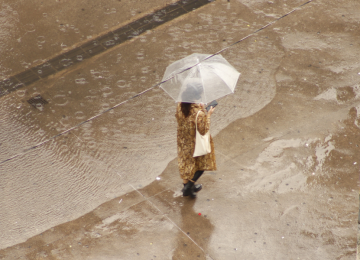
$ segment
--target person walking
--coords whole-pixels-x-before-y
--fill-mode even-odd
[[[211,115],[214,111],[213,107],[207,112],[201,104],[205,103],[214,102],[214,106],[217,104],[215,101],[227,95],[234,93],[240,74],[220,53],[212,54],[214,55],[194,53],[190,55],[171,63],[166,69],[160,86],[166,93],[178,103],[176,115],[178,125],[177,134],[178,163],[180,174],[184,184],[183,195],[186,196],[196,197],[196,192],[200,191],[203,186],[194,184],[200,177],[204,171],[216,170],[216,163],[213,140],[210,135],[210,142],[211,152],[202,156],[193,157],[195,148],[200,148],[196,150],[196,155],[209,151],[209,145],[208,141]],[[205,142],[198,142],[195,147],[196,124],[200,133],[206,137],[200,138]],[[198,115],[197,124],[195,122]]]
[[[176,116],[178,125],[177,130],[178,168],[179,166],[180,177],[182,178],[184,187],[182,191],[184,196],[196,197],[196,193],[202,189],[202,184],[195,185],[195,183],[205,171],[213,171],[217,169],[214,148],[213,138],[210,135],[211,152],[203,156],[193,157],[195,146],[195,141],[196,127],[195,123],[197,114],[198,114],[197,121],[197,129],[202,136],[210,130],[210,118],[215,108],[211,107],[211,109],[207,112],[203,104],[197,103],[190,103],[180,102],[177,107]]]

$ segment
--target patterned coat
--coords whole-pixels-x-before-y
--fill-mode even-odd
[[[192,104],[191,107],[190,114],[186,119],[182,112],[180,102],[177,107],[176,116],[175,114],[178,123],[177,134],[178,162],[179,170],[181,178],[185,180],[191,180],[193,177],[196,171],[200,170],[207,171],[211,171],[216,170],[216,160],[214,150],[214,145],[212,137],[210,137],[211,149],[211,153],[206,155],[197,157],[193,157],[195,146],[195,139],[196,129],[195,122],[197,113],[200,109],[203,112],[200,112],[197,120],[198,130],[202,135],[209,131],[210,127],[210,118],[206,116],[205,110],[203,110],[201,106],[197,104]]]

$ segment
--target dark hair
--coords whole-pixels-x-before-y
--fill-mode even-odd
[[[195,103],[199,103],[200,100],[203,94],[203,89],[202,84],[196,81],[194,81],[186,84],[186,88],[183,92],[181,96],[181,100],[182,100],[185,102]]]
[[[193,103],[183,103],[182,101],[181,106],[181,110],[185,117],[185,118],[189,116],[190,115],[191,105]]]

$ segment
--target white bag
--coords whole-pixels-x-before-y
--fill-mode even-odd
[[[207,154],[211,152],[210,137],[210,131],[208,131],[205,135],[201,135],[198,130],[197,127],[197,122],[198,114],[202,111],[198,111],[196,118],[195,125],[196,123],[196,135],[195,148],[193,156],[194,157],[202,156]]]

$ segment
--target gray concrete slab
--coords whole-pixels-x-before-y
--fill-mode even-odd
[[[219,171],[206,173],[200,180],[204,187],[195,201],[181,196],[181,185],[176,162],[176,139],[175,104],[165,93],[156,88],[50,141],[52,137],[137,94],[159,82],[167,65],[193,52],[214,53],[303,3],[295,1],[216,1],[87,60],[1,98],[0,161],[15,157],[0,165],[1,179],[0,221],[0,258],[5,259],[354,259],[356,254],[358,203],[359,114],[360,108],[360,66],[357,58],[360,51],[358,25],[359,3],[343,1],[314,1],[222,54],[242,73],[235,94],[221,99],[212,119],[212,125]],[[18,45],[15,51],[31,59],[46,59],[60,51],[51,51],[42,57]],[[26,101],[39,94],[50,103],[36,109]],[[101,21],[106,15],[85,21],[98,24],[95,35],[103,32]],[[9,61],[1,73],[7,75],[19,67]],[[37,30],[46,33],[29,15],[29,24],[35,24],[28,31]],[[27,153],[23,150],[43,142],[47,143]],[[162,4],[144,6],[143,13]],[[82,43],[84,39],[73,38],[71,45]],[[128,13],[138,8],[129,6]],[[17,12],[26,12],[19,5]],[[67,19],[70,14],[61,14]]]

